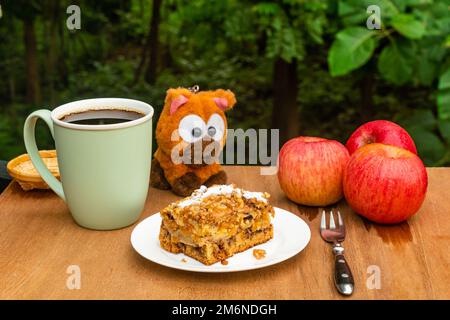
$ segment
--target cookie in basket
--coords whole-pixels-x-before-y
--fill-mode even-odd
[[[34,189],[49,189],[49,187],[45,181],[41,177],[35,168],[28,154],[23,154],[8,162],[7,166],[7,170],[11,177],[15,179],[19,184],[22,188],[22,189],[26,191]],[[59,170],[57,161],[56,150],[43,150],[39,152],[41,158],[50,171],[56,178],[60,178]]]

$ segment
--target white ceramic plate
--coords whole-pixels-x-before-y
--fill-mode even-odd
[[[161,221],[160,213],[157,213],[141,221],[134,229],[131,235],[131,242],[134,249],[145,258],[158,264],[177,269],[198,272],[232,272],[256,269],[265,267],[279,263],[292,257],[304,249],[310,240],[311,233],[307,224],[300,218],[291,212],[275,207],[275,216],[272,221],[274,228],[274,238],[263,244],[259,245],[237,254],[227,259],[228,264],[223,266],[220,262],[207,266],[183,254],[175,254],[168,252],[161,248],[158,239]],[[266,253],[265,259],[257,260],[253,255],[253,249],[265,249]]]

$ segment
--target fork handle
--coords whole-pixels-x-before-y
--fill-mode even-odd
[[[335,272],[334,279],[335,285],[340,294],[347,295],[352,295],[354,288],[354,282],[352,274],[349,266],[344,256],[344,248],[338,243],[333,246],[333,251],[335,255]]]

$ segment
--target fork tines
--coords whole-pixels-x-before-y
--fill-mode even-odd
[[[333,212],[333,209],[331,209],[330,212],[329,227],[328,229],[332,230],[336,229],[336,225]],[[325,208],[322,213],[321,222],[320,226],[321,230],[326,229],[327,229],[326,213]],[[340,227],[344,227],[344,223],[339,210],[337,210],[337,214],[338,226]]]

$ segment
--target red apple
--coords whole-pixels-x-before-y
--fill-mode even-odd
[[[344,172],[343,183],[344,194],[348,203],[353,210],[370,220],[378,223],[389,224],[399,223],[407,219],[418,211],[424,200],[427,188],[427,172],[420,158],[410,151],[400,148],[383,144],[374,143],[360,148],[352,155]]]
[[[359,148],[367,144],[376,143],[381,143],[395,146],[406,149],[417,155],[417,150],[414,141],[405,129],[396,124],[396,123],[384,120],[376,120],[374,121],[368,122],[362,125],[356,130],[352,134],[348,140],[346,146],[351,156],[358,148]]]
[[[281,187],[289,199],[299,204],[315,206],[325,206],[336,202],[341,199],[343,195],[342,186],[342,179],[343,171],[349,159],[349,154],[346,148],[342,144],[337,141],[316,137],[298,137],[288,141],[280,150],[278,166],[278,179]]]

